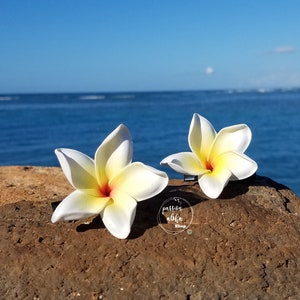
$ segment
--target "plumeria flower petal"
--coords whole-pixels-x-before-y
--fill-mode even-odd
[[[240,153],[244,153],[244,152],[248,147],[251,141],[252,136],[250,128],[244,124],[240,124],[238,125],[230,126],[222,129],[217,135],[212,145],[210,153],[210,157],[215,157],[222,153],[229,151],[235,151]]]
[[[201,166],[197,157],[194,153],[190,152],[180,152],[182,153],[177,153],[169,156],[167,157],[163,160],[161,162],[162,165],[167,165],[177,172],[180,173],[187,175],[204,174],[210,171],[206,169]]]
[[[108,197],[99,198],[99,197],[92,196],[78,190],[75,190],[61,202],[53,214],[51,220],[54,223],[60,221],[77,220],[83,218],[89,217],[100,213],[110,200],[110,198]]]
[[[205,166],[205,159],[206,155],[210,150],[212,144],[216,136],[216,132],[211,123],[206,119],[198,114],[194,114],[191,123],[188,138],[188,142],[191,150]]]
[[[168,177],[166,173],[153,168],[138,162],[132,163],[132,139],[129,131],[126,126],[121,124],[106,138],[96,151],[94,160],[82,153],[78,151],[70,149],[56,149],[55,152],[61,165],[63,171],[69,181],[76,190],[64,199],[55,210],[50,221],[54,222],[66,220],[76,220],[99,214],[102,218],[104,224],[111,234],[122,240],[128,236],[135,217],[137,202],[151,198],[161,192],[168,185]]]
[[[165,186],[165,180],[162,180],[163,173],[149,166],[143,164],[139,162],[134,162],[126,167],[116,176],[115,176],[111,182],[111,186],[117,186],[119,190],[125,191],[132,197],[137,201],[142,201],[151,198],[157,194],[157,189],[163,190]]]
[[[128,236],[130,232],[131,226],[135,218],[137,202],[130,195],[125,192],[119,191],[114,191],[113,198],[113,202],[109,203],[104,210],[101,211],[101,216],[104,224],[109,231],[116,237],[120,239]]]
[[[200,176],[198,180],[199,185],[204,193],[209,197],[213,199],[214,199],[218,198],[221,193],[228,182],[231,176],[231,172],[227,169],[226,169],[218,167],[213,171],[215,172],[209,172],[204,176]]]
[[[91,158],[80,152],[75,150],[69,149],[56,149],[55,152],[60,163],[62,169],[66,177],[70,183],[75,189],[80,190],[88,194],[96,196],[98,195],[98,185],[96,177],[95,178],[94,162]]]
[[[95,154],[96,173],[96,177],[100,185],[108,183],[108,179],[113,177],[114,173],[118,173],[121,169],[131,163],[132,159],[133,152],[132,139],[131,135],[129,131],[125,125],[121,124],[111,133],[106,138],[102,143],[97,150]]]
[[[236,152],[227,152],[220,155],[220,159],[221,161],[222,159],[224,168],[227,168],[232,174],[230,181],[231,180],[241,180],[249,177],[255,173],[257,169],[257,166],[255,162],[247,156],[245,154],[241,154]]]
[[[194,114],[191,123],[189,131],[188,140],[189,145],[192,152],[183,152],[170,155],[161,161],[161,165],[167,165],[177,172],[187,175],[198,176],[198,182],[203,192],[210,198],[218,198],[229,180],[237,180],[244,179],[254,174],[257,170],[257,166],[256,162],[249,158],[244,152],[250,144],[252,136],[250,128],[245,124],[240,124],[223,128],[217,133],[210,122],[206,119],[198,114]]]

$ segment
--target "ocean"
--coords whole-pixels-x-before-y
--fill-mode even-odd
[[[300,89],[274,90],[229,90],[161,92],[103,93],[28,94],[0,95],[0,165],[20,165],[59,166],[53,149],[62,147],[79,150],[93,157],[95,151],[106,136],[122,122],[128,127],[133,137],[134,161],[140,161],[167,172],[170,178],[181,178],[181,176],[165,166],[160,166],[160,161],[167,155],[182,151],[189,151],[187,139],[189,127],[193,113],[198,113],[208,119],[214,126],[217,131],[224,127],[245,122],[252,129],[252,141],[246,152],[259,166],[257,174],[268,177],[289,187],[300,196],[300,117]]]

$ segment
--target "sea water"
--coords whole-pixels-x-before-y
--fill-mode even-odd
[[[0,165],[26,165],[55,166],[59,165],[54,152],[55,148],[72,148],[83,152],[93,157],[95,151],[105,137],[121,123],[125,124],[131,132],[134,144],[134,161],[140,161],[167,172],[170,178],[183,178],[165,166],[160,166],[160,161],[165,157],[176,152],[189,151],[188,142],[188,132],[193,113],[199,113],[210,121],[217,131],[224,127],[245,122],[252,129],[252,142],[245,153],[258,163],[258,174],[269,177],[287,186],[300,196],[300,117],[300,89],[278,90],[251,90],[247,91],[229,90],[165,92],[99,93],[40,94],[0,95]]]

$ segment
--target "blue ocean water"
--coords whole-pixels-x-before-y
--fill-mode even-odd
[[[128,127],[133,137],[134,145],[134,161],[140,161],[166,171],[172,179],[182,177],[166,167],[159,166],[159,162],[167,155],[182,151],[189,151],[187,136],[192,115],[196,112],[207,118],[214,126],[217,131],[226,126],[242,123],[246,123],[252,130],[252,141],[246,153],[260,165],[257,174],[270,177],[274,180],[286,185],[300,196],[300,117],[300,89],[262,91],[245,91],[229,90],[168,92],[102,93],[0,95],[0,165],[26,165],[55,166],[59,165],[54,152],[54,148],[65,147],[76,149],[93,157],[95,151],[104,138],[122,122]]]

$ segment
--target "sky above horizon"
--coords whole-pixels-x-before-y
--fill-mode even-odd
[[[0,93],[69,92],[97,92],[183,90],[271,88],[281,88],[300,87],[300,0],[232,1],[204,1],[196,0],[182,1],[176,0],[150,1],[130,0],[126,1],[68,0],[55,1],[45,0],[5,0],[0,2]]]

